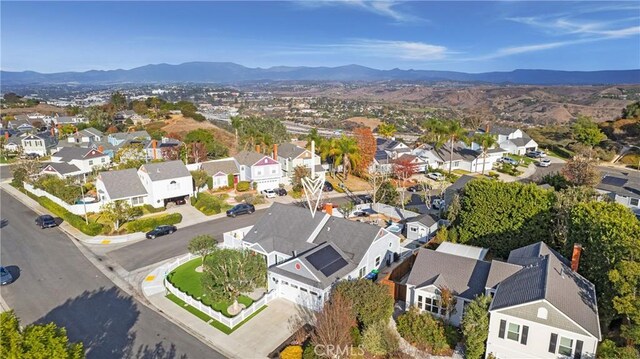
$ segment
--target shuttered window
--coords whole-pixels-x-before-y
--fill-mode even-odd
[[[576,342],[576,346],[575,350],[574,359],[581,359],[582,350],[583,346],[583,341],[577,340]]]
[[[505,320],[501,320],[500,322],[499,333],[499,338],[500,338],[504,339],[506,327],[506,322]]]
[[[527,326],[523,326],[522,331],[521,344],[526,345],[527,343],[528,331],[529,327]]]
[[[551,333],[549,348],[549,352],[551,353],[555,353],[556,349],[557,339],[558,335],[554,333]]]

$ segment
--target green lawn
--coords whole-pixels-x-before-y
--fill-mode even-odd
[[[518,161],[522,161],[523,165],[525,167],[532,163],[535,163],[536,161],[537,160],[526,156],[511,154],[509,154],[508,157]]]
[[[178,267],[167,276],[167,279],[177,288],[182,291],[199,300],[204,304],[219,312],[227,317],[231,317],[227,311],[227,308],[232,304],[228,302],[217,302],[213,301],[204,294],[202,289],[201,282],[202,273],[199,273],[194,270],[202,263],[201,258],[196,258]],[[246,296],[240,296],[237,301],[247,307],[253,303],[252,299]]]

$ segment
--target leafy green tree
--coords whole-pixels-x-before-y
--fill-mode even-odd
[[[597,358],[602,359],[636,359],[640,356],[640,352],[635,348],[630,346],[624,347],[618,347],[615,342],[609,339],[605,339],[598,347],[597,352]]]
[[[130,205],[127,201],[123,200],[118,200],[106,204],[101,207],[101,215],[114,224],[114,229],[118,230],[123,223],[130,221],[142,215],[142,210],[138,207],[134,207]]]
[[[9,359],[32,358],[54,358],[83,359],[85,355],[82,343],[70,343],[65,329],[57,326],[53,323],[46,324],[42,325],[38,324],[32,324],[27,326],[21,331],[19,320],[12,309],[11,311],[0,313],[0,344],[0,357]]]
[[[354,210],[355,206],[353,202],[352,201],[348,201],[342,204],[338,207],[338,211],[342,214],[344,218],[348,218],[351,212]]]
[[[387,323],[391,317],[393,310],[394,301],[388,290],[388,288],[365,279],[359,279],[350,281],[340,281],[335,287],[334,291],[349,299],[353,304],[353,308],[359,322],[365,327],[378,322]]]
[[[390,138],[394,136],[394,135],[397,131],[397,129],[395,125],[391,123],[383,122],[378,126],[377,131],[380,135],[386,138]]]
[[[555,172],[557,173],[552,173],[544,175],[540,180],[540,184],[547,184],[553,187],[557,191],[569,188],[573,184],[567,180],[562,174]]]
[[[482,150],[481,155],[483,159],[482,172],[483,176],[485,173],[486,160],[487,158],[489,149],[493,148],[497,143],[497,138],[493,134],[489,133],[479,133],[473,136],[473,141],[479,145]]]
[[[132,168],[137,169],[145,163],[147,159],[147,154],[144,149],[142,145],[138,143],[130,143],[122,146],[116,153],[114,157],[114,162],[118,163],[118,168],[119,170]]]
[[[113,106],[116,111],[120,111],[126,109],[127,105],[127,100],[125,95],[118,91],[117,91],[111,95],[110,102]]]
[[[625,119],[636,118],[640,118],[640,101],[636,101],[636,102],[630,104],[625,107],[622,112],[622,118]]]
[[[601,195],[592,188],[583,186],[578,186],[574,187],[570,187],[555,192],[555,200],[553,206],[553,229],[554,248],[564,248],[566,244],[569,228],[568,224],[569,224],[572,209],[578,204],[598,200]]]
[[[307,143],[306,148],[310,149],[311,147],[311,142],[314,141],[317,149],[318,148],[319,148],[320,143],[325,140],[324,138],[319,135],[318,131],[319,130],[315,127],[311,129],[309,133],[306,137]]]
[[[374,195],[375,199],[374,200],[375,203],[379,203],[378,202],[390,205],[396,205],[398,202],[399,194],[396,188],[390,181],[386,180],[379,186]]]
[[[289,141],[289,137],[285,126],[280,120],[267,118],[253,117],[234,117],[232,120],[232,125],[237,132],[239,143],[246,149],[252,149],[259,145],[264,149],[269,148],[275,144]]]
[[[183,141],[187,144],[199,143],[203,144],[207,154],[207,158],[211,159],[215,159],[227,156],[228,154],[228,148],[227,148],[217,140],[215,138],[212,132],[205,129],[196,129],[186,134]]]
[[[343,172],[344,180],[347,180],[348,175],[351,171],[357,167],[361,159],[359,148],[358,144],[355,138],[349,137],[343,135],[336,143],[336,152],[335,165],[338,166],[343,165]]]
[[[195,237],[189,242],[188,249],[189,252],[195,255],[198,255],[202,257],[202,263],[204,266],[204,261],[207,255],[211,253],[217,246],[217,242],[212,235],[203,234],[205,235],[199,235]]]
[[[384,356],[398,351],[399,347],[399,342],[397,336],[397,334],[390,329],[387,323],[383,322],[376,322],[365,328],[363,333],[362,344],[365,350],[374,355],[379,356]]]
[[[462,321],[461,326],[465,344],[465,357],[468,359],[481,359],[486,349],[486,341],[488,336],[489,326],[489,315],[488,311],[491,301],[491,297],[482,295],[476,298],[466,307]]]
[[[222,248],[216,248],[205,257],[203,275],[201,279],[204,292],[215,301],[226,301],[232,303],[230,310],[237,312],[240,308],[237,300],[241,293],[251,292],[257,288],[266,286],[267,274],[266,262],[264,257],[248,250],[238,250]]]
[[[444,146],[445,141],[448,142],[450,155],[449,156],[449,168],[448,173],[452,173],[453,153],[453,148],[458,141],[468,142],[467,132],[458,121],[452,120],[444,120],[432,119],[424,124],[425,128],[432,134],[431,136],[435,141],[434,145],[437,148]]]
[[[580,115],[572,126],[572,130],[574,138],[579,142],[591,148],[595,147],[602,142],[607,138],[605,134],[601,131],[597,124],[589,117]]]
[[[632,345],[640,342],[640,261],[632,259],[622,259],[608,274],[609,279],[616,295],[613,298],[613,306],[618,315],[623,316],[623,324],[621,334]]]
[[[194,170],[196,171],[191,171],[191,173],[196,189],[196,197],[197,199],[199,193],[199,189],[203,187],[207,183],[209,176],[206,171],[202,170]]]
[[[310,172],[309,168],[305,166],[299,165],[294,168],[294,171],[292,181],[293,190],[296,191],[302,191],[303,189],[302,179],[310,176]]]
[[[551,232],[552,215],[551,210],[554,199],[553,192],[545,190],[533,184],[524,184],[516,182],[508,183],[483,179],[479,179],[470,182],[465,186],[460,196],[460,210],[453,225],[458,230],[459,242],[492,249],[498,257],[506,258],[511,250],[540,241],[547,241]]]

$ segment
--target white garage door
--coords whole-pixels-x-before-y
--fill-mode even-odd
[[[271,180],[265,180],[255,181],[256,187],[256,189],[258,192],[269,189],[274,189],[279,187],[279,179],[275,179]]]
[[[281,280],[279,284],[279,292],[281,297],[306,307],[313,308],[317,307],[320,302],[319,298],[317,293],[309,291],[305,288],[301,288],[295,283],[290,283],[290,282]]]

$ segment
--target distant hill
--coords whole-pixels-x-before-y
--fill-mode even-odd
[[[67,72],[46,74],[30,71],[18,72],[0,71],[0,79],[4,85],[55,84],[71,83],[88,84],[147,83],[228,83],[254,81],[383,81],[393,80],[410,81],[443,81],[474,82],[500,84],[566,85],[617,84],[640,84],[640,70],[582,71],[530,70],[517,70],[506,72],[469,73],[445,71],[415,70],[380,70],[357,65],[351,65],[335,67],[292,67],[282,66],[267,68],[251,68],[228,62],[190,62],[177,65],[163,64],[146,65],[128,70],[123,69],[103,71],[94,70],[83,72]]]

